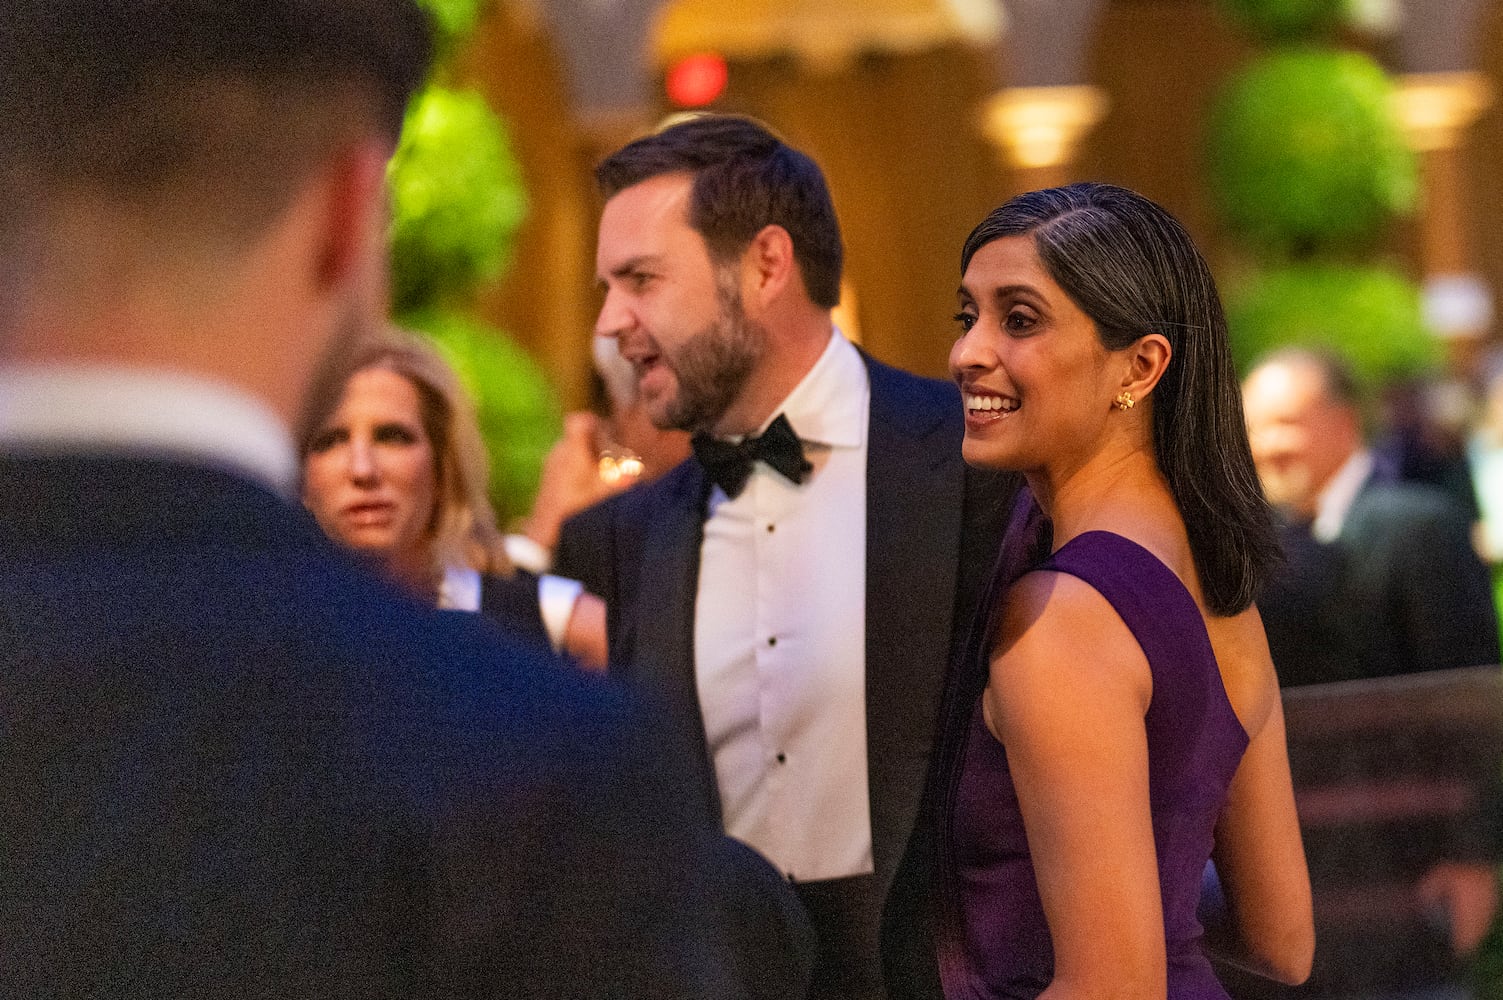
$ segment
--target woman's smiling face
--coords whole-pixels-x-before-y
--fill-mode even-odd
[[[1046,272],[1030,236],[1007,236],[981,246],[971,258],[958,293],[962,333],[950,353],[950,370],[963,394],[966,418],[963,453],[967,463],[984,467],[1028,471],[1063,462],[1084,461],[1101,439],[1121,378],[1092,321]]]

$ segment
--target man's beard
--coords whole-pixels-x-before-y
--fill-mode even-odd
[[[767,340],[765,329],[746,317],[738,289],[728,282],[717,280],[717,296],[720,312],[713,322],[682,344],[665,360],[674,373],[677,389],[658,424],[661,429],[704,431],[714,426],[740,395],[755,368],[766,352]]]

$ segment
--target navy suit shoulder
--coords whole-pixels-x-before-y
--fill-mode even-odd
[[[405,598],[337,554],[303,513],[232,475],[167,462],[76,457],[0,459],[0,522],[19,527],[0,538],[0,698],[7,706],[0,762],[8,777],[0,817],[8,862],[0,872],[0,922],[28,930],[0,942],[0,982],[6,995],[212,995],[551,997],[769,995],[730,978],[744,965],[738,915],[707,903],[709,884],[731,885],[733,900],[777,877],[749,866],[692,816],[673,770],[655,757],[653,726],[621,688],[563,668],[478,616],[437,613]],[[781,982],[799,982],[799,925],[762,903],[757,927],[794,938]]]
[[[1022,483],[1019,474],[968,466],[960,457],[965,431],[963,403],[958,386],[950,381],[916,375],[867,357],[868,370],[871,374],[874,394],[886,397],[881,403],[874,401],[874,409],[881,405],[895,414],[916,414],[933,420],[934,439],[931,444],[937,454],[952,458],[962,466],[964,487],[964,563],[978,563],[982,574],[989,570],[1014,498]],[[972,578],[966,565],[967,574],[958,587],[961,594],[977,595],[983,581],[978,577]]]
[[[569,578],[579,580],[587,590],[600,596],[610,604],[615,590],[611,539],[616,511],[628,495],[641,487],[633,487],[627,491],[609,498],[574,514],[561,525],[559,537],[553,553],[552,571]]]
[[[919,375],[887,364],[872,357],[862,351],[869,375],[879,393],[891,393],[895,405],[932,407],[937,412],[943,411],[944,415],[959,418],[959,389],[953,382]]]
[[[1470,526],[1463,511],[1444,492],[1422,484],[1368,480],[1355,497],[1334,541],[1317,542],[1307,529],[1287,524],[1281,531],[1287,563],[1258,600],[1281,683],[1286,686],[1377,677],[1496,663],[1499,657],[1498,628],[1489,572],[1472,546]]]
[[[1344,560],[1343,599],[1366,604],[1373,616],[1372,627],[1362,632],[1364,654],[1374,675],[1495,664],[1499,661],[1499,634],[1489,572],[1473,546],[1467,513],[1443,490],[1424,484],[1405,482],[1370,482],[1357,494],[1338,538]]]

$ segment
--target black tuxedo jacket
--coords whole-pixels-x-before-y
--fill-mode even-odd
[[[1470,527],[1463,512],[1441,491],[1419,484],[1386,482],[1371,477],[1355,498],[1337,538],[1327,545],[1315,541],[1303,527],[1284,525],[1283,534],[1287,564],[1259,601],[1280,683],[1287,686],[1493,664],[1499,661],[1499,637],[1489,574],[1470,543]]]
[[[866,358],[871,386],[868,443],[866,585],[866,702],[871,819],[878,906],[885,909],[883,951],[894,996],[936,993],[925,923],[916,910],[930,878],[927,836],[913,837],[934,741],[946,667],[975,618],[976,602],[995,552],[1018,479],[967,469],[959,452],[964,431],[962,403],[954,385],[905,373]],[[714,774],[705,743],[696,686],[693,643],[698,564],[709,487],[699,464],[691,458],[659,479],[612,498],[565,523],[556,554],[555,571],[579,580],[606,599],[612,671],[651,689],[680,723],[683,754],[710,809],[719,810]]]
[[[618,997],[787,996],[804,982],[807,930],[777,873],[717,832],[659,759],[645,718],[615,686],[569,670],[508,638],[478,615],[442,614],[409,601],[338,555],[304,513],[236,475],[140,457],[0,457],[0,928],[0,996],[264,997]],[[788,948],[792,963],[767,966],[773,948]]]

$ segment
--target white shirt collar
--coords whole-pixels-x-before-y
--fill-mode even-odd
[[[231,386],[175,372],[92,365],[0,365],[0,452],[101,450],[155,453],[202,464],[228,467],[265,484],[287,497],[294,497],[298,463],[288,428],[262,401]]]
[[[1328,543],[1334,541],[1339,535],[1345,520],[1358,494],[1371,475],[1374,467],[1374,458],[1368,449],[1360,449],[1352,454],[1333,476],[1317,499],[1316,517],[1311,526],[1311,532],[1316,540]]]
[[[482,587],[481,574],[473,568],[462,566],[446,566],[439,587],[437,606],[443,609],[477,612],[481,609]]]
[[[865,392],[853,391],[853,387],[866,385],[867,373],[859,351],[836,329],[817,362],[757,431],[760,435],[779,414],[784,414],[801,440],[836,447],[861,447],[865,440],[868,404]]]

